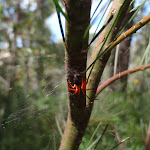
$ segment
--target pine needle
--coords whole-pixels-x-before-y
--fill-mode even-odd
[[[61,12],[63,16],[64,16],[67,21],[69,21],[69,20],[67,16],[63,10],[62,9],[60,5],[59,4],[58,0],[53,0],[54,3],[56,8],[56,10],[59,14]]]
[[[128,137],[126,138],[116,145],[112,148],[109,150],[112,150],[124,142],[130,138],[131,137]]]
[[[97,6],[91,18],[92,19],[100,5],[102,1],[103,0],[101,0]]]
[[[90,46],[93,42],[99,35],[106,27],[110,22],[113,18],[113,16],[112,14],[108,20],[104,26],[103,24],[103,26],[95,36],[94,36],[89,45]]]
[[[106,131],[109,124],[108,123],[103,131],[102,135],[101,136],[94,149],[95,150],[96,150],[96,149],[102,138],[105,133],[105,131]]]
[[[64,16],[67,21],[68,21],[68,17],[67,16],[63,11],[59,4],[58,0],[53,0],[54,3],[56,8],[57,16],[58,17],[59,25],[61,32],[62,37],[64,45],[66,45],[65,40],[64,31],[63,30],[62,23],[60,15],[60,13]]]
[[[94,33],[93,36],[94,37],[101,22],[104,17],[104,15],[105,15],[107,10],[108,10],[109,7],[111,2],[113,1],[111,0],[110,0],[102,16],[100,20]]]
[[[91,142],[93,139],[93,138],[95,135],[101,124],[101,123],[100,121],[96,128],[89,141],[87,145],[87,147],[88,147]],[[86,149],[87,149],[88,148],[86,148]]]
[[[119,51],[120,44],[118,44],[116,48],[115,56],[114,65],[114,76],[116,74],[117,70],[117,65],[118,61]]]
[[[59,132],[61,136],[61,138],[63,134],[58,120],[55,116],[55,118],[56,124]]]
[[[100,5],[102,1],[103,0],[101,0],[97,6],[90,20],[91,20],[92,20],[90,24],[88,26],[85,31],[83,38],[85,38],[89,32],[90,29],[93,25],[97,19],[97,17],[100,15],[98,14],[93,20],[92,19],[97,10]]]

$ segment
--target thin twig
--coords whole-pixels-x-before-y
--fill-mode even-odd
[[[89,66],[83,73],[87,72],[99,58],[106,54],[107,52],[111,50],[126,38],[133,34],[134,33],[150,21],[150,14],[148,15],[139,22],[130,28],[130,29],[123,33],[114,41],[103,51],[99,54],[99,55]]]
[[[146,24],[150,21],[150,14],[148,15],[136,24],[133,26],[128,30],[120,35],[109,47],[108,45],[108,48],[105,52],[104,54],[108,51],[112,49],[126,38],[133,34],[134,33]]]
[[[145,141],[145,146],[144,150],[149,150],[150,142],[150,123],[149,121],[149,126],[147,131],[147,135]]]
[[[148,65],[136,67],[136,68],[124,71],[115,75],[116,76],[113,76],[100,85],[97,89],[96,95],[97,95],[108,86],[115,81],[121,78],[122,77],[127,75],[138,71],[142,71],[146,69],[150,68],[150,64],[148,64]]]
[[[121,144],[120,145],[120,150],[125,150],[123,143],[122,144],[121,142],[121,138],[114,125],[111,125],[113,129],[115,134],[119,144],[120,142]]]

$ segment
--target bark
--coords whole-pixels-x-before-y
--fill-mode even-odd
[[[118,73],[128,69],[129,61],[129,57],[130,53],[129,55],[130,49],[129,51],[130,47],[129,49],[130,46],[131,38],[129,39],[124,41],[120,43],[119,55],[118,58],[117,69],[116,73]],[[124,77],[117,81],[120,81],[115,83],[116,84],[112,84],[110,88],[114,91],[116,90],[121,92],[125,92],[126,91],[127,83],[128,75]],[[113,57],[112,60],[112,65],[110,70],[111,70],[110,76],[113,76],[114,72],[114,63],[116,48],[115,49],[113,52],[112,57]],[[120,85],[121,83],[121,87]],[[119,88],[118,86],[119,84]]]
[[[118,73],[128,69],[129,64],[130,50],[131,41],[131,37],[129,37],[129,38],[121,42],[120,45],[118,59],[117,65],[117,69],[116,73]],[[126,91],[127,83],[128,76],[129,75],[125,76],[119,80],[120,81],[114,84],[111,84],[110,88],[113,90],[117,90],[121,92],[125,92]],[[110,76],[113,76],[114,74],[114,64],[115,56],[116,48],[114,48],[114,50],[112,52],[112,58],[111,62],[112,62],[110,67],[111,73],[110,71]],[[132,14],[130,13],[131,14],[127,14],[124,21],[123,25],[120,27],[123,28],[124,24],[128,21]],[[130,28],[132,26],[133,22],[132,22],[128,24],[125,29],[126,30]],[[121,86],[117,86],[120,84],[121,82]]]
[[[65,55],[66,61],[65,59],[66,67],[67,79],[68,81],[71,77],[71,81],[74,74],[79,74],[79,76],[81,72],[85,70],[86,66],[87,57],[88,43],[88,36],[85,38],[83,38],[86,29],[90,21],[90,14],[91,0],[77,0],[66,0],[65,3],[66,11],[68,16],[69,22],[66,22],[66,50]],[[80,96],[77,94],[73,96],[70,92],[69,94],[69,110],[68,114],[67,123],[65,130],[60,147],[60,150],[73,150],[78,149],[79,146],[81,142],[82,138],[83,135],[88,122],[86,105],[86,99],[85,95],[81,94]],[[85,75],[83,75],[84,80],[86,79]]]

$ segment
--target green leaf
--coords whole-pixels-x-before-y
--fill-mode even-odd
[[[65,38],[63,30],[62,23],[60,15],[61,12],[62,14],[66,19],[68,22],[68,17],[67,16],[63,11],[59,4],[58,0],[53,0],[54,3],[56,8],[57,14],[58,19],[61,32],[61,33],[63,40],[65,46]]]
[[[136,11],[136,10],[141,8],[148,0],[145,0],[143,1],[136,7],[130,10],[130,12]]]
[[[65,38],[62,25],[60,14],[60,13],[57,12],[58,19],[61,32],[62,38],[63,38],[64,46],[66,43],[65,42]]]
[[[91,45],[93,42],[99,35],[106,27],[113,18],[113,16],[112,14],[108,20],[104,26],[103,24],[103,26],[95,36],[94,36],[89,45]]]
[[[91,18],[91,20],[99,7],[102,1],[103,0],[101,0],[97,6]]]
[[[93,36],[94,37],[101,22],[104,17],[104,14],[105,16],[107,9],[108,11],[108,7],[109,7],[111,2],[113,1],[111,0],[110,0],[102,16],[100,20],[94,33]]]
[[[58,2],[58,0],[53,0],[54,4],[55,4],[56,10],[58,13],[62,13],[62,14],[68,22],[69,20],[67,16],[62,9]]]
[[[98,145],[102,139],[107,129],[109,124],[108,123],[105,127],[105,128],[102,133],[99,140],[98,141],[94,149],[95,150],[96,150],[96,149]]]
[[[86,147],[86,150],[93,139],[99,128],[101,124],[101,123],[100,121],[96,128],[89,141]]]
[[[95,22],[97,18],[99,15],[99,13],[88,26],[86,29],[86,30],[83,37],[84,39],[86,37],[90,29]],[[102,1],[103,0],[101,0],[97,6],[91,18],[91,21],[93,17],[96,12]]]
[[[137,14],[138,12],[147,1],[148,0],[143,1],[138,7],[137,6],[135,10],[134,8],[129,12],[133,12],[133,9],[135,11],[130,18],[128,22],[124,25],[122,29],[119,33],[114,40],[115,41],[124,31],[126,27],[133,19]]]

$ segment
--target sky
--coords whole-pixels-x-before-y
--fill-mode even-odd
[[[56,12],[52,14],[46,21],[46,23],[50,28],[51,29],[54,42],[56,42],[62,39],[62,38],[59,25],[58,22],[58,20]],[[98,4],[100,0],[93,0],[93,1],[91,9],[91,15],[92,15]],[[102,10],[101,12],[102,7],[104,7],[104,5],[105,5],[107,1],[103,1],[101,5],[97,11],[97,13],[95,13],[94,18],[97,14],[101,14],[99,16],[101,17],[101,15],[103,12]],[[98,24],[99,20],[100,19],[96,19],[96,20],[92,26],[90,30],[90,33],[94,33],[95,30]],[[146,9],[145,14],[146,12],[145,16],[149,14],[147,13],[150,13],[150,0],[148,0],[148,2],[144,5],[147,6]],[[65,31],[65,18],[62,16],[61,16],[63,28]],[[135,5],[134,3],[134,7],[136,7],[144,0],[136,0]],[[106,17],[104,17],[104,18],[101,22],[99,29],[101,28],[104,22]],[[104,15],[107,16],[107,15],[108,14]]]
[[[58,22],[57,14],[56,12],[52,14],[46,21],[46,23],[50,28],[52,32],[54,42],[56,42],[62,39],[62,38],[59,25]],[[91,13],[92,15],[97,6],[99,2],[99,0],[93,0],[92,6],[91,9]],[[103,7],[106,3],[108,1],[103,1],[102,3],[95,14],[94,17],[98,15],[99,14],[101,13],[99,12],[104,12],[102,11],[101,11]],[[91,26],[90,33],[94,33],[95,30],[99,21],[100,20],[96,20],[92,27]],[[65,19],[61,14],[61,18],[64,31],[65,29]],[[102,23],[99,28],[101,27],[104,22],[104,18],[101,22]],[[105,17],[107,15],[106,13]],[[102,15],[99,15],[100,16]]]

